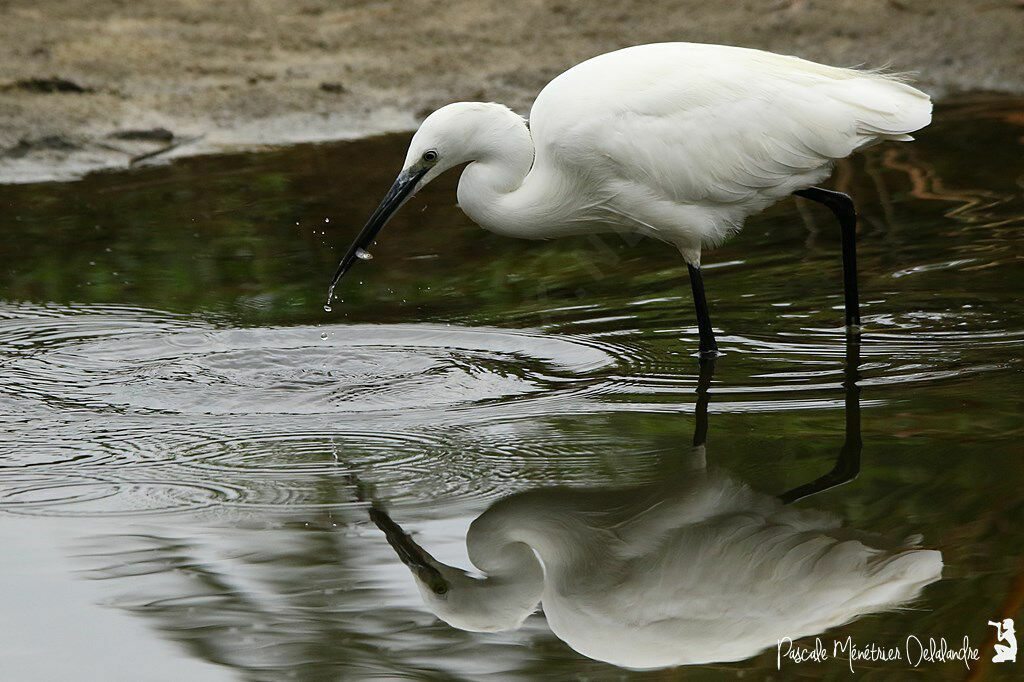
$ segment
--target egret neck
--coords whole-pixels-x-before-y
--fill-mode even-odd
[[[499,105],[484,105],[473,113],[469,139],[472,146],[465,153],[472,159],[461,175],[457,195],[460,208],[477,224],[491,231],[512,236],[524,236],[524,229],[542,217],[529,210],[537,202],[529,202],[525,192],[524,183],[534,162],[534,145],[525,121],[506,107]]]
[[[516,629],[538,607],[544,588],[544,569],[538,557],[527,543],[515,537],[504,523],[474,522],[467,536],[467,547],[471,561],[485,574],[482,578],[475,577],[456,567],[439,562],[421,547],[380,509],[373,509],[370,515],[375,524],[384,531],[388,541],[401,559],[411,570],[425,604],[437,617],[456,628],[477,632],[492,632]]]

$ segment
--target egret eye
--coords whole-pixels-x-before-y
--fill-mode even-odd
[[[438,154],[436,150],[427,150],[422,156],[422,160],[426,162],[434,162],[438,158]]]

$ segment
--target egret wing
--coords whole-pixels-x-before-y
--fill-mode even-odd
[[[604,182],[607,192],[622,192],[622,182],[649,190],[652,197],[687,204],[727,204],[750,201],[752,210],[826,176],[834,160],[882,139],[901,139],[930,122],[931,103],[926,95],[892,78],[869,72],[824,66],[793,57],[740,48],[684,43],[667,43],[629,48],[597,57],[572,68],[551,82],[540,94],[531,113],[531,125],[539,161],[567,166]]]

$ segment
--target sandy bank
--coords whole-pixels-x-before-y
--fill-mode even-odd
[[[528,1],[326,0],[98,0],[70,3],[65,0],[0,0],[0,183],[73,176],[96,168],[121,167],[168,148],[154,159],[254,146],[339,138],[413,127],[426,112],[455,99],[499,100],[526,114],[533,96],[553,75],[589,56],[630,44],[674,40],[737,44],[788,53],[836,65],[884,65],[918,73],[917,83],[934,95],[970,90],[1024,92],[1024,71],[1019,54],[1024,40],[1024,5],[1018,0],[965,2],[912,0],[749,0],[722,4],[697,0],[599,3],[581,0]]]

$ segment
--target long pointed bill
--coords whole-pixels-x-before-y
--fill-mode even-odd
[[[403,563],[424,583],[436,594],[444,594],[449,590],[447,582],[436,568],[428,561],[427,554],[398,524],[394,522],[386,512],[377,508],[371,508],[369,512],[370,518],[385,534],[387,540]]]
[[[424,168],[417,170],[405,170],[401,172],[390,189],[358,235],[346,254],[340,262],[331,284],[330,289],[331,295],[338,282],[373,242],[381,229],[409,197],[418,183],[426,173],[428,169]]]

